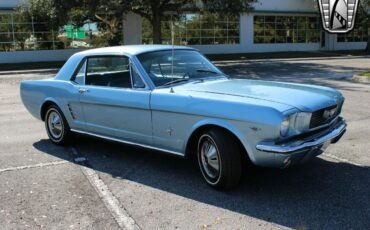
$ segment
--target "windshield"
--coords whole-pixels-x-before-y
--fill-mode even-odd
[[[189,50],[174,50],[174,57],[172,57],[172,49],[167,51],[162,51],[140,54],[138,58],[142,65],[145,70],[155,85],[156,86],[164,86],[173,84],[211,77],[218,77],[225,75],[221,72],[211,63],[203,56],[199,53],[195,51]],[[172,62],[173,64],[173,71],[172,68]]]

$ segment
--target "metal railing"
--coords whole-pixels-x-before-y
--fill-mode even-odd
[[[50,23],[44,22],[34,22],[33,18],[28,22],[23,21],[18,18],[16,14],[8,14],[6,15],[0,15],[0,51],[30,50],[47,49],[56,49],[59,47],[63,47],[62,42],[55,37],[59,33],[51,29],[46,31],[46,29],[51,27]]]

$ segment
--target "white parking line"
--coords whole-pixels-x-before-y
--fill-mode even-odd
[[[113,194],[109,189],[105,183],[99,177],[95,170],[85,166],[81,166],[82,171],[90,183],[92,185],[107,208],[111,213],[120,227],[123,229],[132,230],[140,230],[139,226],[136,224],[134,220],[128,213],[119,201]],[[79,155],[75,148],[71,147],[71,150],[74,155]]]
[[[364,165],[359,164],[350,160],[342,158],[332,154],[328,153],[324,153],[323,155],[322,153],[322,156],[330,158],[338,161],[341,162],[347,163],[361,167],[364,167]]]
[[[45,163],[43,163],[32,165],[28,165],[15,167],[11,167],[2,169],[0,169],[0,173],[6,172],[9,171],[15,171],[19,170],[35,168],[40,168],[42,167],[53,166],[68,163],[68,161],[63,160],[61,161],[57,161]]]

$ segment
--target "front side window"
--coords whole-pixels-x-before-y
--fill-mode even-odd
[[[198,80],[202,78],[217,77],[223,76],[223,73],[221,72],[211,63],[203,56],[196,51],[188,50],[176,50],[173,52],[170,50],[166,51],[162,51],[147,53],[142,54],[138,56],[139,61],[155,85],[156,86],[164,86],[170,83],[177,82],[184,82],[194,80]]]
[[[105,57],[94,57],[88,58],[87,63],[86,74],[85,85],[89,85],[111,87],[128,88],[132,88],[130,69],[130,63],[128,57],[120,56],[109,56]]]
[[[80,65],[80,68],[72,79],[72,81],[78,84],[82,85],[84,84],[84,80],[86,71],[86,60],[82,62],[84,63]]]
[[[131,65],[131,73],[133,85],[134,88],[144,88],[146,87],[145,84],[138,73],[138,72],[135,66],[133,65]]]

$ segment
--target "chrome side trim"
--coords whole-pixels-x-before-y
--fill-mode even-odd
[[[92,133],[75,129],[71,129],[71,131],[82,134],[87,135],[88,135],[104,139],[116,142],[118,142],[131,145],[145,148],[163,152],[171,154],[182,157],[185,157],[185,154],[178,152],[164,149],[148,145],[141,144],[129,141],[127,141],[115,138],[109,137],[102,135]]]
[[[301,150],[307,148],[309,148],[317,146],[324,143],[325,142],[333,139],[341,135],[345,132],[346,128],[346,124],[343,120],[339,127],[336,128],[329,133],[315,140],[306,142],[301,144],[297,146],[289,146],[269,144],[258,144],[255,149],[266,152],[279,153],[284,153],[286,154]]]

